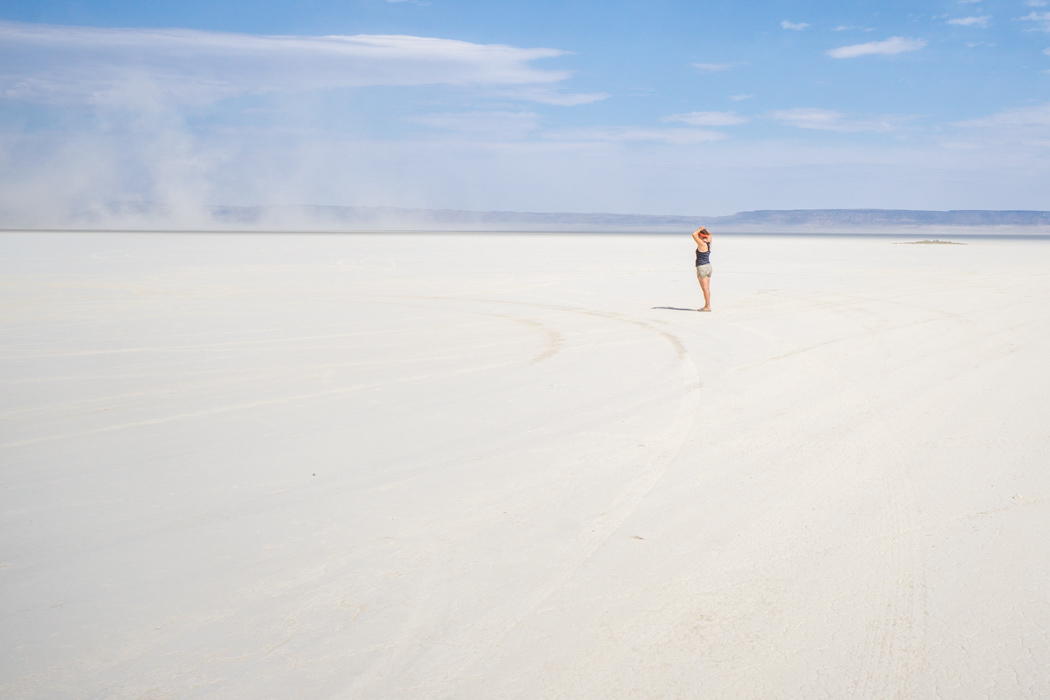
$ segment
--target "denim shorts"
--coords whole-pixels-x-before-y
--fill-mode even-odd
[[[709,263],[707,263],[702,265],[696,266],[697,275],[698,279],[707,278],[711,277],[712,273],[712,265]]]

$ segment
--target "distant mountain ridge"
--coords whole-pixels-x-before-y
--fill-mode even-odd
[[[689,232],[700,224],[722,233],[928,233],[1050,235],[1050,211],[836,209],[762,210],[740,212],[727,216],[622,214],[604,213],[550,213],[308,205],[262,205],[258,206],[198,205],[179,209],[157,202],[116,202],[68,217],[26,221],[0,211],[0,227],[9,229],[162,230],[357,231],[592,232],[653,233]]]
[[[729,226],[771,226],[784,227],[815,226],[823,228],[836,227],[957,226],[961,227],[1004,226],[1050,226],[1050,211],[1000,210],[955,210],[941,211],[919,210],[845,209],[820,209],[816,210],[763,210],[743,212],[728,216],[710,219],[712,225]]]
[[[841,230],[845,231],[924,227],[1050,227],[1050,211],[951,210],[947,211],[859,209],[765,210],[748,211],[726,216],[672,215],[633,215],[602,213],[540,213],[497,211],[434,210],[376,207],[298,206],[294,207],[213,207],[212,216],[218,221],[246,224],[304,217],[319,224],[360,226],[381,229],[566,231],[647,231],[660,232],[690,229],[701,224],[728,232],[743,231],[815,229],[819,231]]]

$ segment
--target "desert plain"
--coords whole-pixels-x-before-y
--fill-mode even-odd
[[[1047,698],[1050,689],[1050,240],[958,239],[961,245],[917,245],[887,236],[720,236],[714,231],[712,314],[702,314],[688,231],[680,235],[3,233],[0,244],[0,698]]]

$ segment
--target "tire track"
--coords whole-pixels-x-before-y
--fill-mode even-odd
[[[936,322],[962,323],[966,321],[953,314],[940,314],[936,317],[896,324],[884,315],[873,312],[858,315],[845,305],[815,301],[811,305],[829,313],[844,313],[859,323],[864,329],[790,351],[768,359],[733,368],[735,372],[753,369],[779,360],[792,359],[812,364],[821,374],[833,373],[859,404],[856,414],[862,425],[875,421],[874,437],[854,446],[859,453],[880,455],[874,497],[879,506],[877,533],[863,541],[875,548],[873,554],[879,564],[873,568],[874,578],[862,590],[870,590],[870,618],[864,628],[863,654],[849,682],[850,697],[878,700],[915,697],[916,682],[925,664],[926,592],[920,509],[906,456],[896,444],[878,437],[893,434],[890,423],[878,408],[876,397],[856,384],[834,365],[823,363],[812,351],[845,342],[872,341],[879,345],[884,334],[903,328]],[[817,489],[826,476],[818,470],[795,484],[791,492],[802,494]],[[772,523],[765,523],[761,531],[772,529]],[[793,297],[798,302],[807,302],[805,298]]]
[[[443,678],[433,680],[426,690],[442,695],[450,694],[452,685],[466,677],[479,664],[497,654],[500,644],[525,622],[553,595],[570,581],[602,548],[637,509],[675,461],[688,441],[699,412],[701,382],[698,371],[680,340],[675,336],[640,320],[620,314],[548,304],[448,297],[431,297],[437,299],[460,302],[521,305],[595,317],[636,326],[666,341],[675,352],[682,381],[682,391],[673,421],[663,437],[661,449],[654,453],[615,500],[585,528],[573,555],[520,605],[517,613],[505,620],[506,609],[495,611],[477,620],[474,625],[479,629],[496,628],[482,640],[474,640],[475,651],[449,668]],[[368,689],[390,674],[399,655],[395,650],[387,658],[353,683],[347,690],[349,695],[368,694]]]
[[[914,698],[916,678],[925,664],[926,588],[920,509],[907,459],[898,443],[882,440],[868,441],[866,452],[882,455],[877,488],[884,515],[877,535],[871,540],[876,546],[880,564],[877,569],[878,582],[872,587],[876,593],[873,607],[874,615],[866,627],[863,659],[851,687],[850,697],[878,700]],[[835,342],[873,338],[878,344],[882,335],[893,330],[938,321],[950,321],[956,324],[973,322],[950,313],[938,313],[938,317],[901,324],[891,324],[885,316],[869,312],[868,316],[875,316],[878,322],[865,333],[854,334],[789,353],[781,358],[803,353]],[[874,397],[833,366],[827,365],[822,370],[833,372],[865,406],[862,415],[878,424],[876,435],[893,435],[891,424],[879,409]],[[846,310],[839,305],[820,303],[816,305],[832,312]]]

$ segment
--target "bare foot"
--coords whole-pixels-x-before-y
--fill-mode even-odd
[[[710,312],[712,308],[708,307],[704,307],[697,310],[700,312]]]

